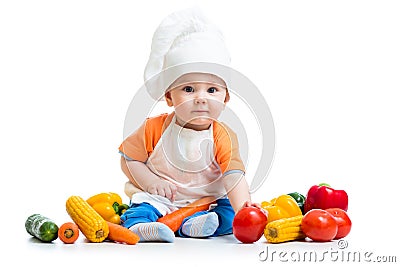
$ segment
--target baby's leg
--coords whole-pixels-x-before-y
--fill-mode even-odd
[[[235,213],[229,201],[229,199],[225,198],[223,199],[218,199],[217,202],[217,206],[214,208],[210,210],[210,212],[214,212],[218,215],[219,221],[219,225],[213,236],[217,236],[221,235],[232,234],[232,225],[235,214]]]
[[[135,233],[140,237],[140,242],[152,241],[163,242],[174,242],[174,234],[171,229],[162,223],[156,222],[158,218],[163,215],[155,208],[151,205],[147,203],[141,203],[139,204],[133,204],[125,213],[121,215],[122,226],[128,228]]]
[[[216,236],[230,234],[232,233],[232,226],[233,220],[235,213],[228,199],[218,199],[217,202],[217,206],[209,211],[198,212],[184,220],[181,227],[177,233],[181,236],[199,237]]]

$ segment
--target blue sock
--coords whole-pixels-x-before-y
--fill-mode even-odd
[[[214,233],[217,229],[219,225],[218,215],[214,212],[209,212],[209,213],[198,216],[190,219],[185,222],[182,226],[182,233],[190,237],[207,237],[213,235]]]
[[[134,225],[129,228],[132,232],[136,233],[140,238],[140,242],[152,241],[155,242],[166,242],[173,243],[175,237],[174,233],[169,227],[162,223],[158,222],[150,222],[148,223],[139,223]]]

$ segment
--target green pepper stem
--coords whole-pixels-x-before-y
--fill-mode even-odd
[[[114,202],[112,206],[116,214],[117,212],[118,214],[119,208],[119,203],[118,202]]]

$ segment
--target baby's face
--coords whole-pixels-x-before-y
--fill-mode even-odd
[[[225,107],[225,105],[229,98],[226,87],[225,82],[215,75],[202,73],[190,73],[182,76],[173,83],[165,96],[168,105],[174,107],[177,120],[177,122],[180,126],[197,130],[203,130],[208,129],[211,123],[218,118]]]

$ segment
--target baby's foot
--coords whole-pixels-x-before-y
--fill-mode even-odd
[[[173,243],[175,237],[174,233],[169,227],[162,223],[158,222],[151,222],[149,223],[139,223],[132,226],[129,229],[140,237],[140,241],[138,242],[147,242],[151,241],[156,242],[166,242]]]
[[[193,237],[207,237],[212,235],[217,229],[219,225],[218,216],[215,212],[209,212],[209,213],[192,218],[186,221],[182,226],[182,233],[188,236]]]

